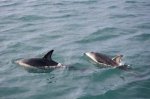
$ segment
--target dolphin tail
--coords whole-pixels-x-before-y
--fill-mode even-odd
[[[119,67],[122,63],[122,59],[123,55],[117,55],[113,58],[111,59],[118,64]]]

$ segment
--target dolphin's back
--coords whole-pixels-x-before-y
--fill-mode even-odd
[[[29,65],[38,67],[47,66],[54,66],[58,64],[59,63],[55,63],[57,62],[51,60],[51,61],[44,59],[36,58],[32,58],[30,59],[24,59],[22,62]]]
[[[98,62],[104,64],[113,66],[117,66],[118,64],[110,58],[107,56],[103,54],[99,53],[95,53],[95,57]]]

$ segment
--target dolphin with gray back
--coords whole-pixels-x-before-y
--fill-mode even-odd
[[[62,64],[57,62],[53,60],[52,59],[52,54],[54,50],[49,51],[43,58],[37,58],[23,59],[16,61],[16,64],[17,62],[20,66],[21,65],[25,67],[33,68],[48,69],[52,69],[50,68],[54,69],[53,68],[63,67],[63,65]]]
[[[85,55],[91,59],[96,63],[101,65],[108,66],[116,67],[124,65],[122,63],[122,59],[123,55],[118,55],[115,57],[111,59],[111,58],[103,54],[94,52],[88,52],[83,54],[85,54]]]

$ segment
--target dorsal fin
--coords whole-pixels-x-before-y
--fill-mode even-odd
[[[117,55],[113,58],[111,59],[119,65],[121,64],[123,55]]]
[[[54,50],[52,50],[48,52],[43,58],[44,59],[51,60],[51,57]]]

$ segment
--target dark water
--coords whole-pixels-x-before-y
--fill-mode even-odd
[[[149,99],[150,89],[150,0],[1,0],[0,3],[0,99]],[[14,61],[21,58],[37,57],[41,57],[51,49],[55,50],[53,57],[53,59],[64,64],[73,66],[78,69],[65,69],[63,68],[55,70],[49,73],[30,73],[21,67],[15,64]],[[126,71],[115,69],[102,69],[98,68],[88,61],[83,55],[83,52],[94,51],[104,53],[113,56],[119,53],[124,54],[124,61],[132,66],[133,70]]]

